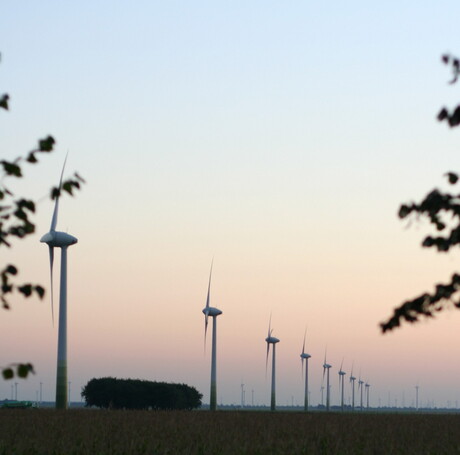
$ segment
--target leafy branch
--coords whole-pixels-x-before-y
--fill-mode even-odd
[[[52,152],[55,144],[55,139],[49,135],[39,140],[37,146],[23,157],[18,157],[14,161],[0,160],[0,247],[12,248],[12,239],[23,239],[35,232],[35,224],[32,219],[37,206],[33,200],[22,197],[17,197],[4,183],[9,179],[23,178],[23,164],[37,164],[39,154]],[[12,264],[7,264],[0,271],[0,302],[4,309],[10,309],[9,297],[16,292],[27,298],[35,295],[42,299],[45,295],[45,289],[40,284],[26,283],[16,283],[15,278],[19,272],[18,267]],[[79,190],[81,185],[84,181],[76,172],[72,177],[64,181],[61,187],[52,187],[50,194],[51,199],[57,198],[64,191],[73,196],[75,190]],[[29,363],[14,363],[6,367],[0,367],[4,379],[10,379],[16,376],[23,378],[27,377],[29,373],[34,373],[33,366]],[[0,109],[9,110],[9,94],[2,94],[0,98]]]
[[[435,228],[438,235],[427,235],[422,242],[422,246],[426,248],[434,248],[439,252],[447,252],[453,247],[460,244],[460,193],[455,194],[443,192],[435,188],[419,203],[401,204],[398,214],[399,218],[406,219],[413,216],[417,219],[424,216]],[[432,293],[426,293],[405,302],[394,310],[393,314],[387,321],[380,324],[382,332],[388,331],[400,326],[403,320],[410,323],[417,322],[421,316],[430,318],[449,305],[460,309],[460,275],[454,273],[449,283],[437,283]],[[456,127],[460,125],[460,104],[453,109],[442,108],[437,117],[438,121],[446,121],[450,127]],[[460,60],[447,54],[442,56],[443,63],[450,66],[453,76],[450,84],[456,83],[460,75]],[[447,171],[446,176],[449,184],[453,186],[459,182],[459,174]]]

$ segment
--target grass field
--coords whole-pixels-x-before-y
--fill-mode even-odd
[[[257,454],[263,455],[272,454],[418,454],[460,454],[460,415],[414,414],[342,414],[279,412],[218,412],[214,413],[203,411],[179,412],[72,410],[65,412],[40,409],[22,410],[0,410],[0,455],[71,454],[105,455],[112,454]]]

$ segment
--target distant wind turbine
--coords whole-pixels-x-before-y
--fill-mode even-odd
[[[352,369],[350,379],[350,383],[352,383],[352,411],[354,411],[355,407],[355,383],[356,377],[353,376],[353,366],[352,364]]]
[[[60,286],[59,319],[58,338],[57,370],[56,391],[56,409],[67,409],[68,404],[67,395],[67,248],[72,245],[77,243],[78,239],[64,232],[56,231],[57,224],[60,192],[62,189],[62,184],[65,162],[64,163],[59,184],[59,192],[55,201],[55,205],[50,228],[50,231],[41,238],[40,242],[47,244],[49,248],[51,287],[51,293],[52,315],[54,321],[53,286],[53,274],[54,248],[61,248],[61,263]]]
[[[364,381],[361,380],[361,378],[360,376],[358,383],[358,392],[360,389],[361,394],[360,395],[360,404],[361,412],[363,409],[363,387]]]
[[[324,382],[324,377],[327,370],[326,381],[326,410],[329,411],[330,409],[330,384],[329,371],[331,367],[331,365],[327,363],[326,356],[326,351],[325,354],[323,368],[323,380]]]
[[[304,407],[304,411],[308,411],[308,405],[309,407],[308,398],[308,360],[311,356],[310,354],[306,353],[305,352],[306,331],[305,329],[304,338],[302,352],[300,355],[302,364],[302,373],[303,371],[303,365],[305,361],[305,390]]]
[[[366,395],[367,409],[369,409],[369,399],[370,385],[367,381],[365,385],[366,391]]]
[[[272,350],[272,371],[271,392],[271,411],[276,411],[276,373],[275,375],[276,369],[276,345],[280,340],[277,338],[272,336],[271,321],[271,315],[270,317],[268,331],[268,335],[265,340],[267,344],[266,367],[268,366],[268,357],[271,343],[273,345]]]
[[[216,346],[217,316],[221,315],[222,311],[216,308],[209,305],[210,301],[210,290],[212,271],[213,263],[212,261],[210,271],[206,304],[205,308],[201,311],[205,314],[205,341],[206,343],[206,338],[208,323],[208,317],[212,317],[213,321],[212,338],[212,349],[211,372],[210,399],[210,410],[214,412],[217,408],[217,395],[216,372]]]
[[[342,369],[343,363],[343,359],[342,361],[339,372],[338,371],[339,377],[339,388],[341,395],[341,410],[344,411],[344,377],[346,374]]]

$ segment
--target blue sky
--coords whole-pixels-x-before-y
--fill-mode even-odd
[[[207,396],[209,357],[203,356],[202,317],[210,260],[215,256],[213,303],[224,311],[220,321],[220,387],[224,402],[238,400],[240,378],[260,391],[260,401],[269,400],[264,361],[264,338],[270,311],[280,344],[280,397],[301,396],[297,359],[306,323],[311,334],[314,395],[318,394],[324,348],[327,343],[335,366],[344,357],[362,368],[384,397],[389,389],[411,388],[425,373],[427,348],[448,383],[428,375],[425,386],[436,400],[454,400],[460,365],[447,367],[444,352],[451,347],[459,317],[451,311],[434,322],[382,337],[376,326],[403,300],[430,289],[434,282],[447,280],[457,263],[457,253],[442,257],[419,247],[426,223],[407,229],[395,216],[400,203],[420,198],[434,186],[446,187],[442,175],[458,164],[458,132],[434,121],[439,108],[456,105],[458,88],[448,84],[450,75],[439,59],[444,52],[456,52],[459,5],[455,2],[326,2],[144,2],[3,2],[0,8],[0,91],[11,94],[11,111],[2,114],[0,143],[5,157],[12,158],[31,149],[39,138],[53,133],[58,148],[14,188],[40,199],[37,235],[8,253],[23,266],[24,275],[48,282],[47,252],[37,239],[49,228],[52,206],[45,198],[49,186],[56,184],[65,154],[69,152],[68,173],[77,170],[88,182],[80,195],[62,202],[59,226],[81,240],[70,252],[69,313],[69,364],[76,384],[106,373],[192,382]],[[37,381],[44,380],[52,392],[56,330],[51,328],[48,304],[26,305],[18,301],[1,323],[2,334],[10,341],[20,328],[29,327],[28,335],[11,352],[12,358],[27,358],[37,364],[37,377],[22,386],[32,394]],[[170,355],[183,351],[182,365],[171,366]],[[408,367],[398,380],[391,368],[401,371],[401,365]]]

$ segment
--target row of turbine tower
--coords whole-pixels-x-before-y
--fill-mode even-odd
[[[217,379],[216,375],[217,367],[217,357],[216,353],[217,339],[217,316],[221,315],[222,311],[215,307],[210,306],[210,294],[213,262],[212,260],[210,270],[206,302],[206,306],[202,311],[205,316],[205,345],[209,317],[213,319],[212,328],[211,372],[210,393],[210,410],[217,410]],[[268,363],[270,351],[270,345],[272,346],[271,379],[271,386],[270,409],[276,411],[276,345],[281,340],[272,335],[273,331],[271,327],[271,315],[270,317],[267,336],[265,340],[267,344],[266,359],[266,368],[268,367]],[[308,412],[309,406],[309,387],[308,380],[309,376],[308,365],[311,355],[305,352],[306,331],[305,329],[302,351],[300,356],[305,379],[304,404],[304,410]],[[327,353],[325,353],[323,365],[323,378],[322,383],[326,378],[326,410],[330,411],[330,369],[333,367],[327,361]],[[358,383],[358,393],[360,393],[360,409],[363,410],[363,395],[365,387],[367,403],[367,407],[369,407],[369,394],[370,384],[364,381],[359,376]],[[345,406],[344,397],[345,389],[344,385],[346,372],[343,369],[343,360],[339,372],[339,388],[341,399],[341,409],[344,410]],[[350,379],[352,395],[351,408],[355,411],[355,382],[357,378],[353,374],[353,365]],[[322,385],[321,389],[323,393],[324,388]]]
[[[53,280],[54,248],[61,248],[61,262],[59,300],[58,343],[56,385],[56,408],[65,410],[68,406],[67,353],[67,249],[78,242],[77,238],[67,233],[56,230],[58,217],[60,193],[63,185],[63,176],[66,162],[62,169],[49,232],[42,236],[40,242],[48,244],[49,253],[52,320],[54,325]],[[212,347],[210,401],[210,410],[216,410],[217,406],[216,361],[216,347],[217,317],[223,313],[217,308],[210,306],[210,292],[213,261],[210,271],[206,304],[203,310],[205,317],[205,344],[209,317],[213,319],[212,336]],[[267,368],[270,348],[272,344],[271,406],[272,411],[276,409],[276,345],[280,340],[272,335],[271,322],[271,316],[266,340],[267,346],[267,353],[266,364]],[[305,334],[301,357],[302,365],[305,361],[305,410],[308,410],[308,360],[311,356],[305,352]],[[327,380],[326,395],[326,409],[330,409],[330,396],[329,373],[331,365],[327,363],[325,354],[323,369],[323,383],[325,375]],[[344,408],[344,379],[345,373],[341,367],[339,373],[342,409]],[[355,396],[355,378],[352,371],[350,378],[352,385],[352,407],[354,410]],[[363,405],[363,387],[364,381],[358,380],[358,392],[361,391],[361,409]],[[366,383],[367,400],[369,404],[369,389],[370,385]]]

